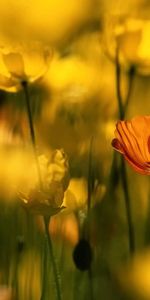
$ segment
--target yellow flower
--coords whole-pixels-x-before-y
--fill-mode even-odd
[[[149,51],[150,45],[150,20],[148,20],[133,18],[123,17],[121,18],[113,16],[109,16],[106,21],[105,26],[103,38],[105,49],[110,58],[114,60],[116,54],[116,50],[118,47],[119,55],[119,62],[128,69],[129,68],[134,65],[136,68],[137,72],[141,73],[141,74],[145,75],[150,73],[150,55]]]
[[[30,191],[28,195],[22,194],[20,192],[20,195],[22,202],[23,207],[28,209],[31,212],[35,214],[46,215],[50,215],[48,216],[54,215],[61,211],[64,207],[65,206],[61,206],[63,202],[64,192],[62,185],[58,182],[52,181],[49,186],[49,187],[50,188],[45,191],[41,191],[36,188]]]
[[[117,275],[118,284],[127,295],[129,295],[129,296],[128,300],[132,294],[132,299],[138,299],[149,300],[150,298],[150,288],[149,284],[150,280],[150,248],[146,246],[142,251],[138,251],[138,253],[127,263],[121,266]]]
[[[65,206],[69,208],[70,210],[85,209],[86,209],[87,203],[87,183],[85,179],[83,178],[78,179],[76,178],[72,178],[69,183],[69,185],[67,190],[65,194],[65,198],[64,200]]]
[[[64,204],[70,211],[77,211],[75,210],[82,211],[86,211],[87,209],[88,188],[88,184],[86,179],[84,178],[71,178],[67,189],[65,193]],[[105,186],[101,184],[100,184],[98,185],[97,185],[93,193],[91,200],[91,205],[93,206],[97,203],[101,201],[103,194],[104,196],[105,190]]]
[[[7,91],[11,92],[15,92],[22,88],[22,82],[32,83],[36,81],[41,79],[47,70],[48,68],[48,63],[50,59],[52,52],[46,47],[33,43],[33,45],[28,47],[24,46],[11,49],[7,48],[1,47],[0,60],[0,88]]]
[[[30,211],[36,214],[44,215],[48,215],[50,216],[55,214],[62,210],[65,206],[62,206],[64,197],[64,193],[68,186],[69,182],[69,171],[68,160],[66,155],[62,149],[61,150],[57,150],[53,152],[50,161],[46,156],[42,155],[38,158],[41,175],[42,187],[38,181],[38,177],[35,177],[35,182],[32,182],[30,187],[27,192],[22,190],[19,194],[19,198],[21,199],[21,204]]]

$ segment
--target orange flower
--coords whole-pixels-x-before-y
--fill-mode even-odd
[[[130,120],[132,121],[118,121],[116,125],[115,135],[117,137],[112,140],[112,146],[119,152],[120,152],[136,172],[146,175],[150,175],[150,116],[137,116],[134,118]]]

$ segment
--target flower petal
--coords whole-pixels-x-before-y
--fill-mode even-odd
[[[18,83],[16,82],[11,78],[5,76],[1,74],[0,75],[0,89],[12,92],[15,92],[20,89],[20,87]]]
[[[122,154],[124,154],[124,150],[120,142],[117,138],[115,138],[112,140],[112,144],[113,148]]]
[[[116,127],[115,134],[116,138],[112,140],[112,146],[119,152],[120,152],[136,172],[146,175],[150,175],[150,116],[138,116],[128,121],[118,121],[116,125]]]
[[[129,156],[135,158],[135,160],[137,160],[141,162],[145,162],[144,161],[138,148],[135,141],[134,141],[133,137],[130,133],[127,126],[127,123],[123,121],[119,121],[116,126],[117,128],[117,132],[119,136],[119,139],[123,147],[125,152],[129,154]]]
[[[24,62],[21,54],[17,53],[12,53],[8,54],[3,54],[3,59],[6,66],[11,75],[21,80],[22,79],[25,77],[24,68]]]
[[[139,173],[143,175],[150,175],[150,167],[149,169],[145,166],[144,168],[144,165],[139,165],[138,162],[135,161],[130,158],[129,159],[126,155],[124,156],[127,161],[134,170]]]
[[[31,213],[45,216],[52,216],[58,213],[65,208],[64,206],[60,207],[53,207],[45,203],[40,203],[36,201],[32,201],[31,203],[30,201],[26,203],[24,202],[22,202],[22,206],[31,212]]]

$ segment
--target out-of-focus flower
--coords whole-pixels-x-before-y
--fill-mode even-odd
[[[55,55],[51,64],[51,67],[48,72],[46,78],[46,83],[48,87],[50,82],[50,86],[53,91],[59,91],[62,95],[64,101],[64,94],[67,90],[66,98],[70,100],[68,101],[74,102],[85,101],[87,93],[91,96],[99,91],[98,87],[103,85],[100,85],[103,79],[100,80],[98,75],[100,71],[99,72],[99,68],[102,67],[101,61],[94,63],[94,57],[92,61],[88,61],[83,58],[73,55],[68,56],[64,58]],[[98,62],[99,63],[98,68],[97,66]],[[80,74],[78,71],[80,68]]]
[[[69,214],[64,211],[65,212],[60,215],[62,216],[54,216],[51,220],[49,226],[49,230],[52,236],[59,237],[63,238],[64,240],[74,246],[78,241],[79,237],[79,227],[77,219],[73,213],[69,213]]]
[[[6,286],[0,286],[0,300],[12,300],[13,298],[13,294],[11,288],[10,288]]]
[[[126,295],[130,297],[132,294],[132,299],[136,299],[149,300],[150,298],[150,288],[149,284],[150,278],[150,251],[149,247],[148,247],[141,252],[135,255],[131,261],[127,264],[122,266],[119,271],[118,276],[118,281],[123,291]]]
[[[87,184],[85,179],[83,178],[78,179],[76,178],[72,178],[70,181],[68,188],[65,194],[65,198],[64,200],[65,206],[69,209],[74,210],[84,208],[86,208],[87,200]]]
[[[7,125],[8,124],[2,123],[0,126],[0,147],[3,146],[3,147],[6,146],[16,146],[21,144],[21,136],[18,134],[16,133],[15,135],[13,132]]]
[[[149,51],[150,43],[150,21],[148,20],[134,18],[122,17],[121,18],[113,16],[109,16],[106,21],[104,33],[104,38],[103,38],[105,50],[109,57],[114,60],[116,56],[116,52],[118,48],[119,62],[123,65],[128,69],[132,66],[134,66],[138,72],[142,74],[145,75],[150,73],[150,55]]]
[[[33,176],[33,172],[28,173],[28,167],[33,161],[31,152],[21,149],[21,147],[15,145],[11,145],[5,144],[5,147],[4,145],[0,147],[0,202],[2,198],[3,199],[7,200],[5,201],[10,201],[14,200],[14,196],[16,195],[16,191],[23,185],[28,186],[29,182],[32,181]]]
[[[10,103],[12,104],[6,104],[0,107],[0,148],[8,147],[9,146],[10,148],[18,146],[23,146],[24,144],[25,135],[29,134],[28,133],[28,129],[27,124],[26,117],[25,113],[18,109],[14,110],[14,106],[12,102]]]
[[[65,193],[64,204],[68,209],[72,211],[79,210],[83,210],[83,211],[87,209],[87,208],[88,188],[86,179],[84,178],[72,178],[69,183],[69,185]],[[96,204],[97,202],[101,201],[101,199],[104,194],[105,190],[105,186],[101,184],[100,184],[96,186],[96,188],[93,193],[93,199],[91,199],[92,203],[91,204],[92,206]]]
[[[112,140],[112,146],[119,152],[120,152],[136,172],[146,175],[150,175],[150,116],[138,116],[128,121],[118,121],[116,125],[115,135],[117,137]]]
[[[63,149],[59,149],[61,150],[55,150],[52,155],[51,159],[48,163],[47,181],[48,182],[52,181],[61,182],[63,187],[64,192],[67,188],[69,183],[69,177],[70,179],[69,172],[69,165],[67,156]]]
[[[49,226],[50,235],[55,238],[59,238],[58,239],[61,237],[64,241],[73,246],[78,242],[79,238],[79,226],[78,221],[74,213],[75,212],[71,212],[66,209],[64,209],[61,214],[58,215],[56,214],[50,219]],[[38,227],[41,232],[43,232],[45,231],[45,227],[43,219],[41,215],[35,217],[37,218],[35,219]]]
[[[37,175],[35,178],[35,182],[32,182],[30,187],[27,192],[22,190],[19,194],[23,207],[27,209],[36,214],[45,215],[54,215],[60,211],[64,208],[63,203],[64,193],[68,186],[69,182],[69,173],[68,160],[66,155],[63,150],[57,150],[53,153],[50,161],[43,155],[38,158],[40,170],[41,174],[42,186],[41,188]]]
[[[49,62],[52,52],[46,47],[34,43],[30,47],[22,46],[23,47],[18,47],[11,49],[8,47],[1,47],[0,60],[0,88],[4,90],[12,92],[16,92],[17,90],[21,89],[23,82],[32,83],[36,81],[41,79],[47,70],[48,68]]]
[[[27,42],[30,40],[37,40],[43,41],[49,44],[53,43],[53,45],[64,44],[71,37],[79,30],[87,21],[93,17],[93,7],[95,7],[93,1],[89,0],[80,0],[80,2],[75,0],[56,0],[55,1],[49,0],[31,0],[28,3],[24,0],[17,2],[13,0],[1,0],[0,21],[0,30],[1,42],[3,38],[8,39],[12,43],[23,40]]]
[[[26,142],[26,148],[24,140],[25,139],[24,132],[26,132],[28,128],[26,130],[26,116],[19,109],[14,111],[14,105],[10,104],[1,105],[0,112],[0,199],[13,200],[16,193],[20,185],[28,185],[28,182],[32,181],[32,172],[28,173],[28,165],[31,165],[33,161],[33,155],[31,151],[30,147],[28,147]]]
[[[43,191],[35,189],[31,190],[27,195],[20,193],[21,200],[23,200],[22,205],[30,211],[36,214],[45,215],[52,215],[56,214],[64,208],[64,206],[61,206],[63,201],[64,193],[62,186],[60,183],[54,181],[50,184],[49,188],[45,191]]]

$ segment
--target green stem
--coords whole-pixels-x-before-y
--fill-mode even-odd
[[[135,70],[134,66],[131,66],[131,67],[128,74],[129,81],[128,90],[126,97],[126,99],[124,107],[124,116],[125,114],[126,113],[129,102],[130,99],[133,86],[135,71]]]
[[[43,261],[42,266],[43,264],[42,275],[42,291],[40,300],[42,300],[46,299],[47,295],[47,291],[46,293],[47,287],[46,283],[47,281],[47,239],[45,236],[44,241],[43,249],[44,247],[43,256]]]
[[[89,212],[91,207],[91,197],[93,189],[94,182],[94,178],[92,170],[92,150],[94,137],[92,135],[90,142],[89,156],[89,160],[88,175],[88,192],[87,203],[88,214],[89,216]]]
[[[116,51],[116,89],[118,104],[119,112],[119,116],[121,120],[123,120],[128,106],[132,90],[135,72],[135,70],[134,66],[131,66],[131,67],[128,74],[129,74],[129,84],[127,93],[125,101],[125,104],[123,105],[121,89],[121,69],[119,61],[119,48],[117,48]]]
[[[135,71],[134,66],[131,66],[130,70],[129,71],[129,82],[128,89],[125,101],[124,108],[123,105],[120,83],[121,79],[121,71],[119,62],[118,53],[119,50],[117,48],[116,59],[116,84],[117,96],[119,111],[119,115],[121,119],[124,119],[128,106],[132,91],[133,84]],[[116,163],[117,163],[116,158],[116,152],[114,152],[109,178],[108,183],[108,187],[107,189],[108,193],[112,192],[112,190],[116,184]]]
[[[116,53],[116,90],[118,103],[119,113],[120,120],[123,120],[124,118],[124,109],[122,100],[121,87],[120,83],[121,79],[120,81],[121,75],[121,69],[119,61],[119,49],[117,46]]]
[[[26,106],[28,119],[29,125],[30,133],[32,144],[34,156],[36,165],[37,171],[39,182],[41,189],[43,188],[42,180],[41,175],[39,163],[38,159],[36,146],[35,133],[33,124],[31,108],[30,103],[30,98],[28,88],[28,84],[25,80],[24,82],[23,80],[22,85],[24,91],[26,104]]]
[[[133,225],[131,213],[130,200],[128,188],[127,179],[126,167],[125,164],[124,159],[125,158],[121,157],[121,174],[123,187],[124,191],[125,199],[126,212],[128,223],[128,228],[129,244],[129,248],[131,255],[134,254],[135,250],[135,242],[134,231],[134,227]]]
[[[50,218],[44,217],[45,230],[46,234],[47,241],[48,243],[49,251],[51,258],[51,259],[53,270],[55,281],[57,297],[58,300],[61,300],[62,299],[61,294],[60,283],[59,281],[60,275],[58,271],[56,263],[54,254],[53,247],[49,231],[49,222]]]
[[[30,98],[28,88],[28,84],[25,80],[24,82],[23,80],[22,85],[24,91],[26,103],[27,112],[29,124],[31,138],[33,149],[35,159],[37,170],[38,175],[39,183],[41,190],[43,190],[43,185],[41,175],[40,167],[37,154],[36,144],[35,133],[33,124],[31,108],[30,103]],[[61,296],[59,282],[59,275],[56,264],[51,240],[48,229],[48,226],[50,218],[44,217],[45,231],[51,257],[52,261],[53,270],[55,281],[57,293],[57,299],[60,300],[61,300]],[[42,300],[45,294],[45,282],[43,287],[42,285]],[[46,257],[44,257],[44,258],[44,266],[46,263],[45,261]],[[46,255],[44,252],[44,256]]]
[[[126,169],[123,156],[122,158],[121,156],[121,174],[123,189],[124,190],[125,202],[126,212],[128,227],[129,247],[131,255],[132,254],[135,252],[135,241],[133,224],[132,219],[130,203],[130,198],[128,189],[127,178]],[[116,88],[118,104],[119,112],[120,119],[123,120],[125,115],[125,109],[128,103],[131,91],[132,81],[130,77],[130,80],[129,88],[126,100],[126,104],[124,108],[123,104],[121,90],[121,70],[119,62],[119,50],[117,47],[116,56]]]
[[[94,136],[92,136],[90,141],[89,158],[88,178],[88,189],[87,206],[87,239],[90,245],[90,216],[91,202],[91,198],[94,186],[94,176],[92,168],[92,154],[93,146]],[[90,292],[90,299],[92,300],[94,299],[93,286],[93,274],[91,266],[91,264],[88,271],[89,284]]]

